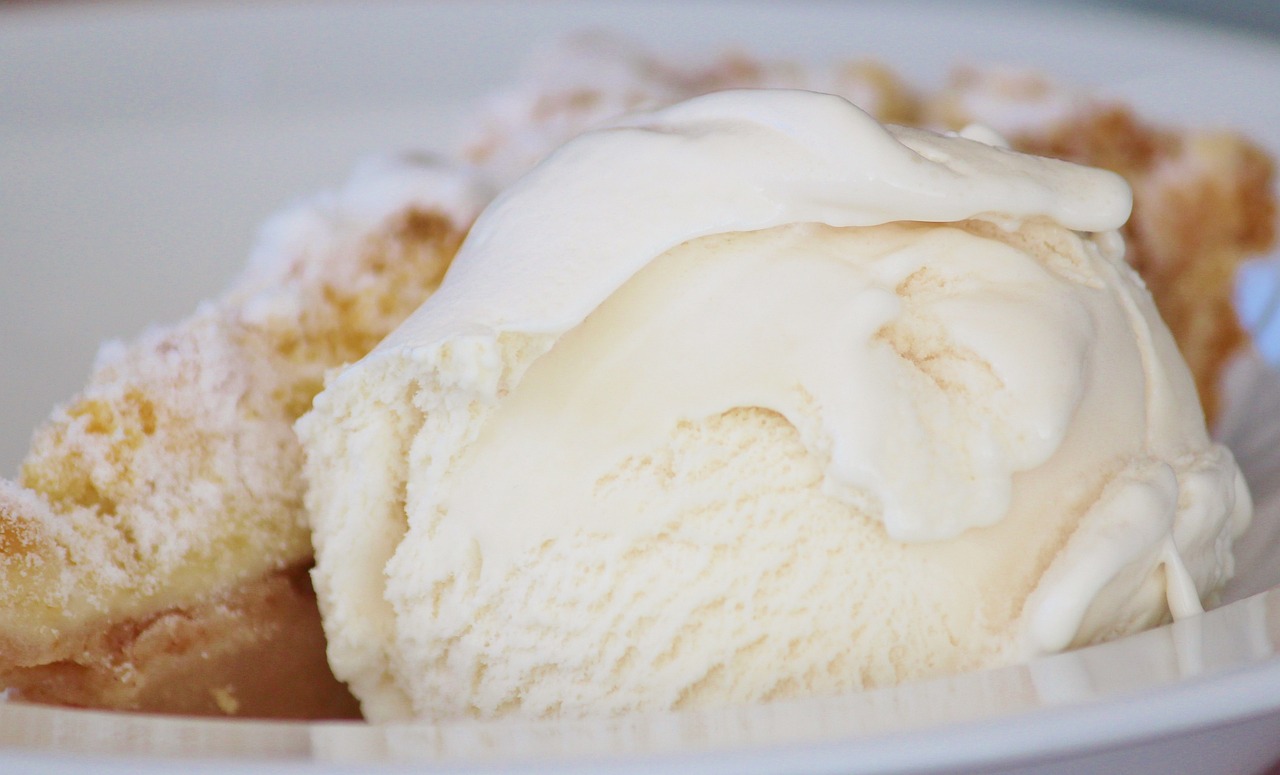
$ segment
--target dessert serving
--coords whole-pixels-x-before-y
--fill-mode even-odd
[[[579,135],[506,191],[478,218],[440,289],[368,357],[335,375],[299,424],[317,556],[315,579],[333,667],[371,719],[584,716],[723,705],[844,691],[987,667],[1105,639],[1201,610],[1232,573],[1231,543],[1251,518],[1249,493],[1229,451],[1209,441],[1188,369],[1124,256],[1117,231],[1130,212],[1129,187],[1115,174],[917,130],[884,128],[841,97],[798,90],[721,91]]]
[[[1271,243],[1274,215],[1269,159],[1236,135],[1150,127],[1124,109],[1021,75],[966,70],[939,93],[917,93],[876,64],[820,68],[729,57],[701,67],[582,47],[493,103],[470,126],[458,162],[399,161],[363,169],[345,188],[275,217],[240,280],[181,324],[104,348],[87,387],[38,430],[17,481],[0,484],[0,682],[12,698],[92,707],[255,716],[354,716],[357,705],[330,673],[308,574],[315,519],[319,585],[333,666],[374,718],[610,713],[841,690],[957,670],[1114,636],[1199,607],[1230,572],[1229,540],[1248,514],[1228,453],[1207,442],[1190,379],[1212,416],[1220,370],[1242,339],[1229,305],[1235,266]],[[1130,221],[1108,175],[1064,172],[1111,203],[1092,210],[1035,175],[1071,167],[1019,161],[1005,184],[1041,186],[1035,196],[964,201],[943,212],[896,199],[893,207],[841,200],[838,164],[787,218],[734,215],[699,195],[676,215],[690,219],[659,237],[628,224],[649,205],[637,200],[587,218],[528,205],[534,191],[612,190],[570,162],[598,141],[580,140],[494,202],[440,296],[366,360],[336,378],[303,425],[309,482],[293,423],[309,409],[327,370],[357,362],[435,292],[480,209],[556,146],[619,114],[735,87],[807,87],[847,96],[881,120],[956,130],[977,121],[1008,137],[1014,147],[1119,171],[1134,191]],[[821,306],[762,291],[794,282],[809,292],[847,288],[881,299],[842,339],[862,369],[894,352],[903,384],[899,418],[917,416],[916,439],[959,434],[964,455],[939,451],[918,471],[906,436],[831,432],[832,416],[877,420],[829,386],[837,358],[807,350],[791,389],[738,383],[744,397],[704,395],[706,375],[654,382],[675,332],[712,331],[740,314],[762,344],[786,329],[744,319],[751,309],[797,327],[785,342],[822,342]],[[885,569],[871,599],[901,605],[886,580],[929,553],[957,579],[985,539],[1010,563],[938,600],[911,601],[938,621],[877,624],[872,602],[845,620],[883,660],[817,655],[749,682],[797,644],[759,641],[784,606],[770,589],[828,589],[827,574],[862,585],[878,571],[841,562],[855,548],[908,564]],[[1114,581],[1087,590],[1068,559],[1091,537],[1088,503],[1136,498],[1177,523],[1141,518]],[[814,133],[833,121],[894,152],[1020,159],[978,141],[879,129],[841,108],[795,108]],[[1076,485],[1048,535],[1024,537],[1017,505],[1058,476],[1009,475],[1058,464]],[[989,348],[974,308],[1035,306],[1016,293],[1048,303],[1024,330],[1052,347]],[[758,608],[691,583],[682,604],[668,594],[702,562],[719,582],[773,568]],[[728,288],[741,264],[762,266],[764,289],[740,282],[750,302],[712,292],[688,323],[664,302],[678,286]],[[1031,370],[1000,365],[1052,352],[1036,402],[983,398],[983,387]],[[988,299],[966,272],[920,258],[942,239],[1019,290]],[[726,115],[696,102],[650,120],[688,134],[687,121],[764,121],[743,97]],[[1132,430],[1079,464],[1054,455],[1093,422]],[[652,417],[640,447],[578,446],[620,416]],[[1143,292],[1118,264],[1120,252],[1141,273],[1191,369],[1189,378]],[[1091,398],[1105,352],[1124,362],[1114,403]],[[723,367],[755,360],[707,345],[681,360]],[[636,334],[627,357],[591,326],[604,318]],[[832,286],[819,279],[847,253],[871,268]],[[752,568],[741,568],[719,550],[729,534],[749,537]],[[985,483],[953,510],[925,506],[954,496],[975,471]],[[774,276],[766,273],[793,250],[825,257]],[[606,370],[594,376],[558,362],[574,349]],[[600,528],[584,502],[598,496],[618,508]],[[586,399],[622,392],[636,402],[627,413]],[[726,646],[716,633],[732,632],[740,663],[705,656]],[[657,527],[622,518],[666,501]],[[925,329],[893,323],[898,307],[923,314]],[[832,619],[819,594],[794,615]],[[983,582],[1021,588],[994,607]],[[488,516],[460,520],[444,493]],[[1017,427],[1035,417],[1046,435],[1037,443]],[[676,410],[651,403],[683,384]],[[899,249],[918,257],[911,266],[881,259]],[[683,500],[650,495],[684,481]],[[585,627],[566,642],[549,633],[564,625]],[[824,533],[792,515],[823,514]],[[634,585],[607,608],[600,593]],[[947,288],[980,300],[944,302]],[[560,399],[572,374],[578,402]],[[575,255],[603,243],[599,262]],[[581,289],[580,266],[601,274]],[[971,403],[982,422],[956,420]],[[581,460],[604,468],[587,482]]]

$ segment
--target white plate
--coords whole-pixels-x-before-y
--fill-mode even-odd
[[[936,83],[956,61],[1032,64],[1062,78],[1122,96],[1151,116],[1187,123],[1238,126],[1280,155],[1280,46],[1129,15],[995,3],[543,3],[491,2],[163,5],[146,3],[0,6],[0,471],[14,470],[30,430],[54,402],[79,387],[100,339],[133,335],[147,322],[177,319],[236,272],[262,218],[290,198],[339,183],[358,157],[381,150],[440,147],[463,107],[510,76],[533,45],[584,26],[608,26],[673,52],[743,43],[756,51],[820,61],[859,53],[879,57],[919,83]],[[664,714],[609,722],[375,727],[161,719],[0,704],[0,772],[167,771],[178,757],[187,771],[329,771],[351,766],[633,771],[658,768],[678,772],[1078,772],[1251,773],[1280,758],[1280,591],[1272,589],[1185,622],[1106,645],[1006,669],[857,695],[711,713]],[[1276,442],[1239,421],[1231,437],[1255,452],[1251,471],[1264,513],[1278,512]],[[1265,559],[1277,556],[1270,528],[1250,538],[1254,569],[1234,588],[1237,596],[1272,587],[1280,578]],[[1272,264],[1252,275],[1241,296],[1245,311],[1263,307]],[[1276,405],[1280,392],[1264,374],[1253,400]]]

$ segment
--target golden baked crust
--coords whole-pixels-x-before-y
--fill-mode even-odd
[[[303,506],[299,447],[291,426],[321,386],[325,370],[360,358],[437,287],[480,201],[458,184],[425,197],[405,198],[373,216],[358,195],[326,199],[284,214],[271,226],[250,268],[228,293],[172,328],[151,330],[133,344],[105,346],[86,389],[37,431],[18,482],[0,482],[0,682],[20,698],[110,708],[186,711],[207,705],[209,691],[199,688],[193,700],[181,686],[192,683],[175,651],[158,644],[161,632],[187,640],[183,654],[211,653],[224,663],[261,664],[264,649],[276,650],[268,676],[242,670],[244,682],[219,685],[222,710],[265,716],[285,708],[258,703],[291,691],[302,673],[329,693],[309,706],[287,706],[290,715],[350,714],[355,708],[327,671],[313,600],[308,594],[263,591],[268,580],[311,563],[310,535]],[[274,622],[251,622],[254,613],[269,612]]]
[[[130,711],[287,718],[358,718],[358,705],[328,671],[323,633],[305,566],[272,573],[190,604],[151,612],[145,617],[127,618],[90,634],[68,658],[0,674],[0,680],[25,700],[83,707],[105,707]]]

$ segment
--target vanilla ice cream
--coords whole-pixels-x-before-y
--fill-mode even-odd
[[[349,683],[371,721],[411,717],[580,716],[737,703],[856,689],[1003,663],[1115,636],[1199,610],[1232,573],[1231,541],[1250,519],[1250,499],[1231,454],[1208,439],[1189,374],[1141,283],[1124,263],[1117,229],[1129,216],[1130,191],[1114,174],[1015,153],[975,139],[880,125],[841,98],[797,90],[718,92],[578,137],[499,197],[478,220],[439,291],[368,357],[334,376],[300,424],[317,554],[316,581],[334,673]]]

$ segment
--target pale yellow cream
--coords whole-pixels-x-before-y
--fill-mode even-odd
[[[317,560],[315,577],[336,675],[349,682],[370,718],[601,714],[743,702],[853,689],[1010,661],[1112,636],[1197,610],[1231,573],[1230,541],[1249,520],[1249,497],[1229,452],[1208,440],[1188,372],[1140,283],[1125,265],[1117,233],[1131,206],[1127,186],[1113,174],[1015,153],[970,139],[881,126],[842,99],[801,91],[740,91],[710,95],[577,138],[497,199],[478,221],[439,292],[370,356],[335,377],[302,423]]]

